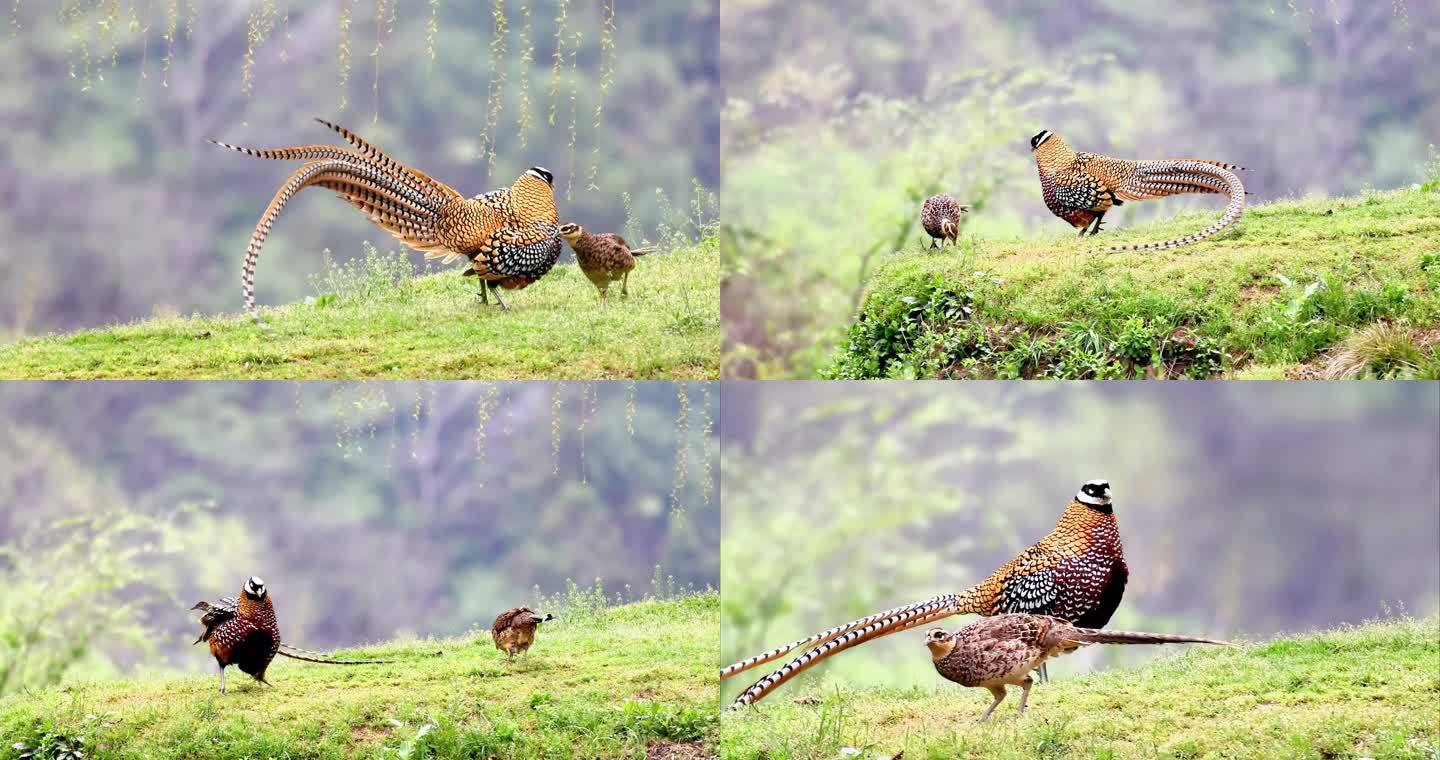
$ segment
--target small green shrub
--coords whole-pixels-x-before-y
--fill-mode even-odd
[[[372,302],[383,297],[404,302],[410,293],[417,272],[409,254],[403,251],[381,252],[368,241],[363,244],[363,256],[337,264],[330,250],[326,249],[322,252],[323,262],[321,273],[309,277],[312,288],[316,291],[314,305],[322,308],[335,303],[341,299],[362,302]]]
[[[71,736],[48,731],[29,741],[15,742],[10,749],[14,751],[16,760],[84,760],[90,756],[83,737]]]
[[[633,700],[625,703],[620,709],[615,727],[635,741],[660,740],[691,742],[703,739],[718,722],[718,716],[714,711],[685,707],[677,708],[646,700]]]

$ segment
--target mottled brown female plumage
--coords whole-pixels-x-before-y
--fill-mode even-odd
[[[1127,201],[1151,199],[1186,193],[1214,193],[1228,195],[1229,201],[1226,212],[1218,221],[1198,233],[1162,242],[1110,248],[1111,251],[1156,250],[1190,244],[1212,236],[1235,224],[1243,213],[1246,192],[1240,179],[1233,171],[1245,168],[1214,161],[1193,159],[1134,161],[1072,150],[1059,135],[1043,129],[1031,139],[1031,148],[1035,155],[1044,200],[1050,211],[1080,230],[1080,236],[1099,233],[1104,215],[1111,209]]]
[[[555,619],[553,614],[538,615],[528,607],[523,606],[508,610],[497,617],[492,626],[492,635],[496,648],[507,653],[511,659],[515,654],[527,651],[534,641],[538,624]]]
[[[851,647],[958,614],[994,615],[1015,612],[1052,615],[1094,629],[1106,624],[1120,603],[1128,577],[1118,525],[1114,516],[1109,483],[1103,480],[1091,480],[1083,485],[1050,533],[976,585],[959,594],[947,594],[861,618],[722,668],[722,679],[808,646],[808,651],[750,687],[736,699],[731,708],[755,703],[791,678],[819,662]]]
[[[922,206],[920,219],[923,227],[932,240],[931,248],[943,247],[946,242],[958,243],[958,233],[961,216],[969,211],[969,206],[960,204],[949,194],[939,194],[926,199]]]
[[[622,296],[628,296],[628,275],[635,266],[635,257],[653,252],[654,248],[631,248],[624,238],[617,234],[606,233],[594,234],[587,232],[578,224],[567,223],[559,227],[559,233],[570,245],[576,254],[577,262],[581,270],[599,291],[602,304],[606,303],[609,284],[619,280],[622,286]]]
[[[448,263],[465,256],[472,264],[464,273],[481,278],[481,296],[488,302],[488,292],[493,292],[501,308],[505,306],[497,288],[516,289],[525,287],[547,273],[561,253],[552,174],[539,166],[528,169],[508,188],[465,199],[458,191],[419,170],[400,163],[345,128],[317,118],[348,141],[353,148],[315,145],[256,150],[213,141],[217,144],[257,158],[306,161],[281,187],[258,221],[248,246],[242,276],[245,307],[255,317],[254,272],[259,252],[277,217],[292,197],[305,187],[316,186],[335,191],[339,197],[367,214],[371,220],[407,246]]]
[[[1049,659],[1096,643],[1119,644],[1200,643],[1230,646],[1228,642],[1183,636],[1138,632],[1104,631],[1073,625],[1056,617],[1025,614],[1004,614],[981,619],[951,634],[939,628],[928,631],[926,641],[935,669],[941,676],[964,686],[986,688],[993,694],[994,701],[978,721],[983,722],[1005,698],[1007,685],[1020,686],[1023,690],[1018,712],[1023,714],[1034,681],[1030,673],[1039,668]]]

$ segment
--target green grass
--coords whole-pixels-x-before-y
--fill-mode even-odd
[[[1199,230],[1215,218],[1213,212],[1184,214],[1164,222],[1109,230],[1096,238],[1061,237],[1019,241],[967,240],[958,248],[901,250],[884,261],[868,284],[864,303],[828,373],[839,378],[906,377],[971,378],[1309,377],[1440,378],[1440,193],[1410,189],[1335,199],[1284,201],[1248,208],[1238,227],[1198,244],[1161,251],[1106,253],[1105,246],[1163,240]],[[1393,328],[1381,337],[1361,332],[1378,324]]]
[[[1035,687],[1025,716],[1016,717],[1017,689],[986,724],[973,723],[990,703],[989,693],[938,680],[934,689],[784,689],[753,708],[726,714],[722,720],[722,755],[726,760],[824,758],[906,758],[1214,758],[1229,757],[1322,758],[1440,758],[1440,619],[1421,620],[1403,619],[1246,645],[1233,650],[1199,647],[1134,668],[1116,669]]]
[[[509,312],[479,303],[476,281],[453,271],[413,278],[404,259],[371,255],[367,264],[334,268],[316,282],[319,296],[304,303],[261,309],[272,335],[267,337],[244,314],[157,318],[120,326],[23,340],[0,348],[0,379],[220,379],[420,378],[425,379],[595,379],[618,378],[710,379],[718,376],[720,343],[719,262],[716,239],[712,236],[693,246],[644,257],[630,276],[628,300],[619,298],[618,287],[611,287],[609,307],[601,308],[596,289],[573,264],[558,266],[538,282],[521,291],[506,291]]]
[[[706,593],[671,601],[650,601],[610,608],[545,624],[530,651],[510,662],[493,646],[487,631],[456,639],[396,642],[340,653],[399,660],[393,665],[325,666],[278,658],[267,675],[274,688],[261,686],[232,668],[227,678],[228,694],[221,696],[213,674],[114,682],[78,683],[0,700],[0,758],[15,758],[14,742],[39,743],[47,735],[82,739],[94,758],[450,758],[454,757],[641,758],[669,747],[680,757],[714,748],[717,738],[715,665],[719,650],[718,594]],[[194,657],[209,660],[198,646]]]

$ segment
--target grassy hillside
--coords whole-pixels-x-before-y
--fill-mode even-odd
[[[1440,191],[1402,190],[1341,199],[1288,201],[1249,207],[1238,227],[1200,244],[1161,251],[1106,253],[1105,246],[1165,240],[1196,231],[1213,221],[1215,212],[1184,214],[1160,223],[1110,229],[1096,238],[1061,237],[1019,241],[967,240],[958,248],[901,250],[886,260],[869,282],[861,312],[828,373],[836,377],[1032,378],[1221,377],[1277,378],[1440,377]]]
[[[727,760],[823,758],[941,758],[1163,758],[1271,757],[1298,758],[1434,758],[1440,755],[1440,620],[1401,620],[1275,640],[1231,650],[1200,647],[1132,669],[1116,669],[1035,687],[1025,716],[1016,718],[1017,689],[986,724],[974,724],[991,701],[988,692],[939,680],[930,690],[785,688],[753,708],[726,714],[722,721],[722,754]],[[916,657],[929,657],[917,633]]]
[[[480,304],[475,280],[452,271],[412,278],[407,258],[372,254],[361,264],[333,268],[315,282],[320,295],[303,303],[261,310],[272,333],[268,338],[244,314],[157,318],[121,326],[25,340],[0,348],[0,379],[25,378],[64,379],[127,378],[167,379],[258,378],[303,379],[381,377],[438,379],[465,378],[507,379],[712,378],[718,376],[720,341],[718,252],[713,236],[692,247],[646,256],[631,274],[627,300],[612,286],[610,306],[601,309],[596,289],[573,264],[557,266],[539,282],[522,291],[505,292],[510,311]]]
[[[458,639],[397,642],[340,653],[345,655],[397,659],[395,665],[325,666],[278,658],[267,675],[274,687],[264,687],[232,669],[227,677],[228,695],[219,695],[214,674],[72,685],[0,700],[0,759],[17,757],[13,742],[58,744],[64,738],[81,738],[93,758],[429,758],[484,757],[531,758],[687,758],[704,756],[717,740],[715,664],[718,658],[718,594],[705,594],[669,602],[642,602],[544,624],[531,651],[511,662],[491,644],[488,631]],[[196,646],[195,658],[209,658]]]

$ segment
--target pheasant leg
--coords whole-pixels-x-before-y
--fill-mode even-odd
[[[989,689],[994,697],[994,701],[976,723],[981,723],[985,722],[1006,697],[1006,690],[1004,686],[990,686]]]

